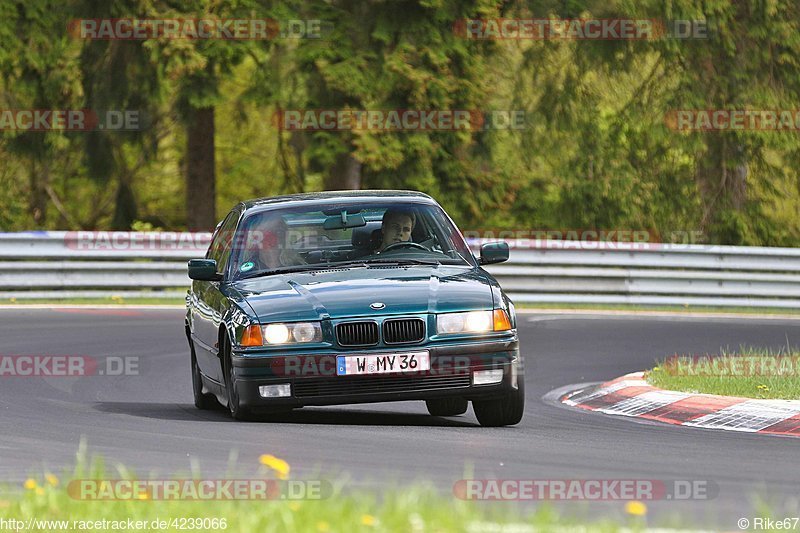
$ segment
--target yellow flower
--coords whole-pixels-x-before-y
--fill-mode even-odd
[[[361,520],[362,524],[368,526],[374,526],[377,521],[375,517],[371,515],[367,514],[363,515],[362,514]]]
[[[298,511],[300,508],[300,504],[296,502],[290,502],[289,505],[289,509],[294,512]]]
[[[11,297],[13,298],[10,298],[11,303],[16,303],[17,299],[15,297]]]
[[[150,498],[150,496],[148,492],[146,491],[136,494],[138,495],[136,496],[138,500],[149,500]]]
[[[630,501],[626,503],[625,508],[626,513],[636,516],[644,516],[647,512],[647,508],[645,504],[639,501]]]
[[[329,524],[325,521],[321,521],[317,523],[317,530],[321,532],[326,532],[330,530]]]
[[[55,475],[51,474],[47,474],[45,477],[46,481],[52,486],[54,487],[58,486],[59,482],[58,478]]]
[[[265,454],[260,456],[259,460],[261,464],[266,466],[275,471],[278,478],[284,480],[288,478],[290,471],[290,466],[287,462],[272,455]]]
[[[37,496],[41,496],[45,494],[44,488],[38,487],[35,490],[35,492]]]
[[[31,479],[27,479],[24,484],[25,489],[30,490],[35,490],[38,486],[37,482],[35,480]]]

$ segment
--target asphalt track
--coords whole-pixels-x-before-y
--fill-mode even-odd
[[[256,475],[259,455],[269,453],[290,461],[293,479],[309,479],[321,475],[349,479],[349,487],[380,490],[418,480],[430,480],[445,493],[467,473],[470,478],[708,480],[720,488],[712,500],[651,502],[648,515],[656,522],[679,516],[683,524],[735,530],[738,517],[753,517],[757,498],[771,505],[774,517],[800,516],[800,439],[648,424],[565,408],[544,398],[551,391],[571,384],[602,381],[651,366],[656,359],[679,353],[717,353],[721,347],[737,348],[741,345],[778,347],[800,344],[800,321],[775,319],[529,314],[520,315],[520,333],[526,365],[527,412],[521,424],[511,428],[480,428],[472,412],[453,418],[429,417],[421,402],[302,409],[288,417],[260,423],[236,423],[224,412],[199,412],[191,404],[189,362],[180,309],[0,309],[0,355],[86,355],[96,357],[139,357],[139,375],[81,377],[2,377],[0,386],[0,481],[15,483],[44,470],[62,472],[73,465],[80,440],[85,437],[90,454],[102,455],[110,466],[120,462],[141,475],[165,478],[198,470],[206,477]],[[615,516],[623,514],[621,502],[556,504],[562,512],[585,516]]]

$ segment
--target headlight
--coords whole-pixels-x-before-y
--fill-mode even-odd
[[[321,331],[319,323],[296,323],[292,331],[292,336],[296,342],[304,343],[309,342],[313,342],[321,340]]]
[[[321,324],[318,322],[300,322],[298,323],[273,323],[262,326],[254,325],[248,326],[244,331],[242,336],[241,345],[246,346],[280,345],[301,343],[322,342],[322,335]]]
[[[475,311],[460,313],[451,313],[441,314],[437,316],[437,334],[481,333],[496,331],[505,331],[511,329],[510,322],[506,311],[499,309],[492,311]]]
[[[290,338],[290,331],[286,324],[270,324],[263,327],[263,338],[266,344],[284,344],[288,342]]]

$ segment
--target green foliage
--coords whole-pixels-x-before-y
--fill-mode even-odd
[[[33,475],[22,483],[0,485],[0,517],[5,523],[32,524],[38,529],[48,531],[78,529],[123,529],[130,523],[143,525],[146,530],[159,530],[154,521],[167,523],[160,529],[180,532],[181,527],[194,530],[256,531],[270,533],[289,531],[341,532],[430,531],[459,533],[465,531],[531,531],[565,529],[602,533],[615,533],[625,531],[645,531],[647,507],[639,501],[617,502],[618,515],[601,518],[593,517],[577,506],[563,510],[545,501],[531,510],[507,501],[501,505],[480,505],[480,501],[471,501],[454,497],[452,491],[441,491],[428,482],[397,484],[379,493],[372,489],[361,488],[340,477],[314,475],[309,479],[291,479],[283,482],[263,466],[242,465],[236,481],[247,479],[267,483],[267,499],[255,495],[251,500],[221,496],[213,499],[163,497],[153,489],[135,492],[136,498],[104,499],[103,494],[120,486],[122,480],[154,485],[174,480],[182,487],[207,480],[224,481],[204,476],[197,470],[159,479],[148,473],[138,476],[131,468],[119,463],[108,466],[103,458],[86,459],[83,440],[74,471],[56,474],[48,471]],[[687,522],[676,515],[650,521],[665,526],[685,526]],[[93,499],[80,500],[82,483],[89,483],[92,489],[88,493]],[[308,495],[300,498],[296,494],[299,487],[307,487]],[[497,489],[492,486],[485,490],[491,497]],[[639,512],[629,511],[632,502]]]
[[[789,345],[778,351],[749,347],[745,347],[738,353],[692,357],[676,356],[661,362],[647,373],[647,381],[654,386],[668,390],[749,398],[795,400],[800,398],[800,377],[797,372],[798,352]]]
[[[794,0],[672,0],[553,1],[407,0],[394,2],[223,0],[68,0],[11,0],[0,4],[0,109],[55,108],[138,109],[151,118],[141,132],[1,132],[0,229],[128,228],[137,220],[167,229],[182,229],[195,206],[186,206],[187,120],[197,108],[215,109],[216,199],[217,217],[243,198],[339,187],[419,189],[436,197],[464,229],[491,228],[649,229],[664,236],[675,230],[700,230],[712,243],[800,246],[800,138],[793,132],[678,132],[669,128],[665,117],[675,109],[796,109],[800,90],[800,6]],[[699,19],[709,21],[712,31],[707,39],[626,41],[523,40],[483,41],[464,39],[453,30],[457,19],[494,17]],[[323,21],[322,39],[81,41],[67,35],[67,21],[74,18],[134,18],[261,18]],[[526,128],[519,130],[379,132],[375,131],[280,131],[273,117],[279,109],[360,109],[522,110]]]

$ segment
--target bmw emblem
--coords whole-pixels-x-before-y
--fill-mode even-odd
[[[375,310],[378,310],[383,309],[386,307],[384,303],[380,302],[375,302],[371,304],[370,303],[370,307]]]

